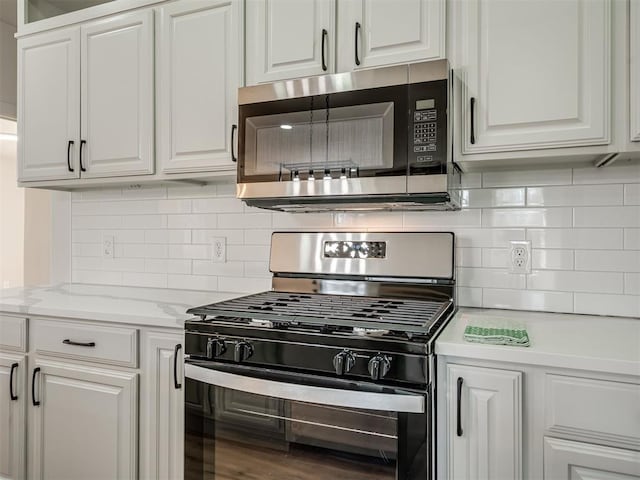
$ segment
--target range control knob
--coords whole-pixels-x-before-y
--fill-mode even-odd
[[[335,371],[337,375],[343,375],[347,373],[352,369],[355,364],[355,357],[353,353],[346,349],[336,355],[333,360],[333,364]]]
[[[253,353],[253,347],[248,342],[244,341],[240,341],[235,343],[234,352],[234,361],[239,363],[244,361],[251,357]]]
[[[209,338],[207,342],[207,347],[206,352],[207,358],[212,359],[222,355],[226,352],[226,345],[224,340],[216,338]]]
[[[370,374],[372,380],[380,380],[389,372],[391,364],[391,359],[385,355],[379,353],[375,356],[370,359],[368,363],[368,370]]]

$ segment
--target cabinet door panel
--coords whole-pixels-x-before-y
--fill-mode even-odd
[[[630,3],[630,90],[630,116],[631,140],[640,142],[640,2],[633,0]]]
[[[80,93],[79,83],[80,75],[80,34],[77,26],[20,39],[18,43],[18,164],[18,181],[52,180],[78,178],[80,173],[78,166]],[[74,142],[68,152],[69,140]],[[69,165],[66,161],[69,152]]]
[[[522,447],[521,372],[449,364],[447,368],[448,395],[449,401],[448,422],[449,454],[448,465],[450,478],[474,480],[485,479],[522,479],[521,453]],[[458,379],[462,379],[460,403],[458,403]],[[457,435],[458,420],[457,415],[460,407],[460,419],[461,435]]]
[[[81,71],[81,138],[86,141],[82,154],[83,165],[87,170],[81,173],[83,177],[100,177],[145,174],[153,174],[154,140],[154,71],[153,12],[149,10],[120,16],[82,26],[81,35],[82,66]]]
[[[250,85],[278,80],[330,73],[334,71],[335,33],[335,0],[248,0],[246,6],[246,60],[247,84]],[[325,41],[325,70],[322,63],[323,29],[327,31]]]
[[[137,374],[104,370],[68,364],[60,364],[36,359],[32,366],[41,370],[36,376],[36,398],[41,402],[39,406],[30,405],[29,426],[30,478],[37,479],[46,478],[72,480],[101,479],[135,479],[137,474],[136,456],[137,446]]]
[[[149,332],[144,334],[143,363],[144,379],[141,406],[145,413],[141,418],[141,428],[142,434],[140,450],[141,470],[141,478],[176,480],[183,478],[184,442],[184,384],[181,368],[177,371],[180,388],[175,388],[174,371],[175,346],[182,343],[182,334]],[[177,364],[182,365],[183,361],[181,355]]]
[[[339,71],[345,71],[376,66],[444,58],[445,4],[444,0],[348,0],[339,4]],[[356,21],[361,25],[357,38],[357,47],[359,66],[355,63],[356,41]]]
[[[524,150],[568,146],[607,144],[610,140],[610,66],[611,22],[609,1],[588,2],[569,0],[560,2],[531,0],[504,2],[488,0],[455,3],[456,36],[461,36],[459,58],[463,83],[462,131],[464,153]]]
[[[158,93],[159,116],[158,121],[158,147],[163,173],[235,169],[231,158],[231,129],[233,124],[237,124],[237,88],[241,86],[243,45],[242,34],[242,3],[237,0],[197,0],[177,2],[163,7],[161,11],[159,40]]]
[[[19,356],[0,354],[0,478],[11,480],[20,480],[25,478],[26,438],[25,406],[27,401],[25,385],[26,363],[24,356]],[[12,376],[12,365],[18,365],[13,370]],[[12,399],[11,393],[18,398]]]
[[[635,480],[640,479],[640,453],[633,451],[545,437],[544,442],[544,478],[548,480]]]

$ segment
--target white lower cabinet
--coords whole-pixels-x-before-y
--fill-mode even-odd
[[[21,480],[26,478],[25,472],[26,444],[26,427],[25,406],[27,401],[25,383],[26,361],[24,355],[17,355],[0,353],[0,478],[4,480]]]
[[[448,411],[447,417],[448,455],[448,478],[459,480],[498,480],[507,479],[514,480],[522,478],[521,456],[522,452],[522,403],[521,392],[522,372],[453,364],[448,364],[447,369],[447,385]]]
[[[141,479],[158,479],[177,480],[183,478],[184,424],[184,386],[182,347],[182,333],[144,332],[142,348],[144,357],[142,368],[141,423],[141,446],[140,451]]]
[[[118,371],[66,363],[52,362],[35,357],[30,363],[30,378],[32,393],[29,403],[29,479],[99,480],[124,480],[137,478],[138,386],[138,373]]]
[[[625,480],[640,479],[640,452],[553,438],[545,437],[544,442],[544,480]]]

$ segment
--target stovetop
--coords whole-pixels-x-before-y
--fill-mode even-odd
[[[410,339],[414,336],[428,336],[432,328],[440,318],[452,309],[452,300],[443,301],[337,295],[268,291],[213,304],[192,308],[187,313],[198,315],[204,320],[243,323],[266,328],[318,330],[324,333],[337,332],[349,332],[361,335],[381,334],[394,335]]]

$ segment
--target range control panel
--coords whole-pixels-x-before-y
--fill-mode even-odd
[[[411,85],[409,103],[411,111],[410,136],[409,143],[409,165],[411,173],[420,173],[443,167],[446,162],[446,150],[447,80]]]

